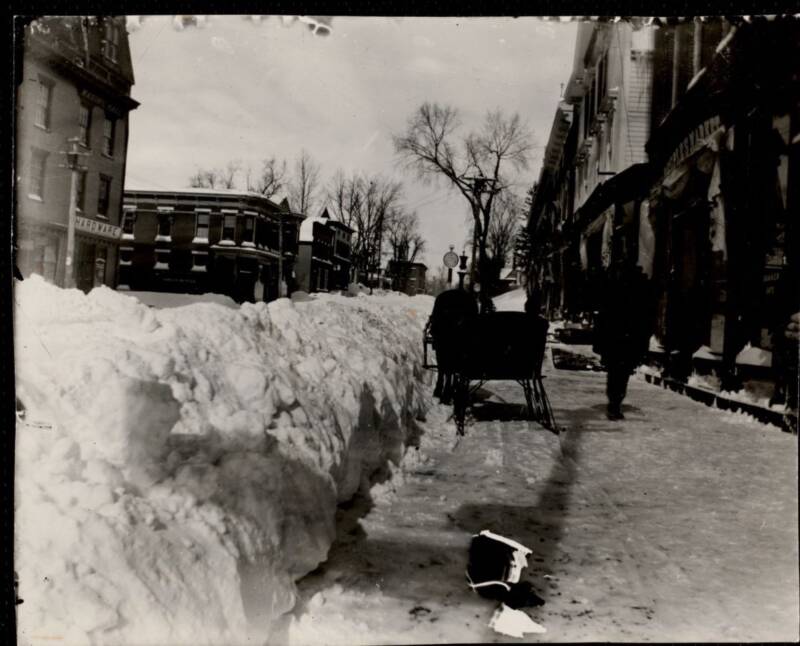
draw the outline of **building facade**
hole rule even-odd
[[[303,291],[309,292],[344,290],[348,288],[351,265],[351,251],[352,229],[331,218],[326,208],[319,216],[305,218],[300,228],[297,270],[297,288]]]
[[[800,127],[800,28],[793,18],[732,23],[722,21],[685,23],[658,30],[656,63],[661,72],[653,94],[653,134],[647,146],[654,178],[642,218],[650,242],[644,270],[653,277],[658,297],[656,335],[665,375],[683,380],[693,373],[705,373],[724,390],[737,390],[746,382],[768,381],[762,392],[774,401],[783,402],[792,382],[796,407],[797,346],[788,342],[784,334],[790,315],[800,310],[800,282],[798,278],[798,146]]]
[[[579,26],[572,72],[556,112],[530,211],[529,230],[536,257],[531,265],[530,288],[542,290],[544,310],[578,317],[594,309],[598,282],[611,260],[610,233],[623,215],[618,198],[610,199],[609,183],[639,186],[621,176],[646,160],[645,145],[649,134],[651,90],[653,71],[653,28],[634,29],[630,23],[584,23]],[[618,196],[626,203],[637,198],[633,195]]]
[[[654,333],[649,356],[665,378],[687,383],[693,376],[722,391],[750,390],[751,399],[797,407],[797,345],[784,335],[790,316],[800,310],[797,210],[800,72],[800,27],[794,18],[779,18],[729,21],[723,19],[668,21],[655,30],[608,24],[583,25],[579,28],[575,65],[551,132],[531,209],[529,227],[532,243],[533,287],[543,289],[550,313],[591,320],[605,286],[605,270],[617,263],[639,268],[649,282]],[[629,119],[617,130],[614,124],[626,112]],[[622,61],[615,72],[611,61]]]
[[[119,260],[119,289],[195,293],[213,292],[228,295],[238,302],[271,301],[293,290],[295,265],[298,251],[298,233],[301,216],[291,213],[287,206],[277,204],[259,194],[234,190],[193,188],[168,191],[130,190],[125,192]]]
[[[391,259],[387,262],[386,276],[391,282],[391,290],[402,292],[410,296],[426,293],[427,284],[426,279],[427,266],[422,263]]]
[[[128,113],[139,105],[130,95],[134,79],[124,17],[78,17],[38,18],[24,29],[24,49],[18,74],[16,115],[16,264],[23,276],[36,273],[60,286],[75,286],[86,291],[97,285],[116,286],[124,178],[128,138]],[[75,170],[69,168],[68,150],[77,152]],[[71,223],[74,231],[71,259],[67,250]],[[70,218],[71,193],[75,202],[74,220]]]

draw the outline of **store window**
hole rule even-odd
[[[51,109],[53,89],[53,82],[40,76],[36,88],[36,98],[34,118],[35,125],[44,129],[49,129],[51,120]]]
[[[110,201],[111,185],[111,177],[106,175],[101,174],[99,178],[99,185],[97,209],[97,215],[106,219],[108,213]]]
[[[46,165],[47,153],[41,150],[35,149],[32,152],[29,182],[29,196],[39,200],[44,200],[44,192]]]
[[[98,246],[96,250],[94,274],[94,286],[105,285],[106,280],[107,246]]]
[[[79,139],[81,144],[85,147],[90,147],[91,114],[91,107],[85,103],[81,103],[79,110]]]

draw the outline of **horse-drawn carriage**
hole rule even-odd
[[[524,312],[495,312],[478,314],[471,296],[462,290],[451,290],[440,294],[437,298],[424,335],[424,363],[426,368],[435,369],[439,372],[435,394],[440,396],[443,403],[452,403],[458,434],[463,436],[466,413],[471,404],[473,395],[486,382],[492,380],[514,380],[523,388],[529,417],[553,432],[559,433],[543,383],[542,368],[549,322],[542,317]],[[435,352],[436,364],[429,360]]]

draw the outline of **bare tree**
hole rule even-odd
[[[425,241],[419,230],[419,220],[416,212],[408,212],[401,208],[395,208],[389,214],[385,227],[387,241],[391,250],[393,260],[413,262],[425,250]]]
[[[252,170],[248,165],[246,182],[248,191],[254,191],[268,198],[280,192],[286,184],[287,164],[285,160],[279,160],[274,156],[262,160],[262,166],[260,171],[252,182],[251,180]]]
[[[236,177],[242,166],[241,161],[237,160],[233,160],[226,163],[225,167],[216,171],[218,182],[220,187],[226,189],[233,189],[237,187]]]
[[[320,166],[304,148],[295,163],[294,174],[289,183],[290,202],[304,215],[313,215],[312,211],[317,203],[319,186]]]
[[[359,174],[354,173],[348,178],[340,168],[334,175],[326,192],[327,203],[330,211],[334,218],[351,228],[355,228],[354,223],[358,220],[361,207],[363,179]]]
[[[507,264],[514,249],[515,237],[519,227],[522,223],[524,211],[523,202],[515,195],[508,191],[504,191],[498,197],[495,207],[495,211],[489,226],[487,238],[487,252],[495,262],[498,269],[502,269]]]
[[[241,162],[237,160],[228,162],[224,168],[208,169],[198,169],[196,173],[189,178],[189,186],[193,188],[232,189],[237,187],[236,177],[241,167]]]
[[[410,118],[404,133],[393,137],[395,150],[401,160],[423,180],[442,178],[462,194],[470,205],[479,254],[478,269],[487,265],[487,239],[496,196],[507,187],[509,170],[517,171],[527,168],[532,147],[532,136],[517,114],[507,116],[500,110],[487,113],[479,130],[462,135],[457,134],[461,127],[458,111],[450,106],[424,102]],[[490,307],[491,285],[485,285],[481,292],[482,303]]]
[[[217,176],[214,170],[198,169],[196,173],[189,178],[189,186],[193,188],[215,188],[217,184]]]
[[[372,273],[380,264],[380,257],[388,223],[399,204],[402,194],[402,187],[399,182],[378,176],[366,176],[356,173],[347,176],[340,170],[335,174],[327,191],[327,205],[333,217],[350,227],[354,232],[352,250],[353,266],[361,275]]]

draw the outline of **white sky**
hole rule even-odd
[[[293,160],[303,147],[321,164],[325,183],[338,168],[390,175],[404,182],[406,206],[418,212],[428,249],[423,261],[435,272],[450,243],[459,251],[468,234],[466,201],[443,184],[424,185],[398,167],[390,135],[401,132],[409,116],[424,100],[451,104],[460,109],[465,125],[476,124],[488,110],[500,107],[508,113],[519,112],[533,132],[537,144],[530,171],[520,178],[520,193],[536,179],[559,96],[561,83],[566,83],[572,63],[576,24],[547,22],[534,18],[377,18],[335,17],[331,36],[315,37],[299,22],[286,29],[276,17],[255,23],[240,16],[211,16],[204,28],[175,29],[169,16],[148,17],[129,35],[136,82],[132,94],[142,105],[131,114],[126,188],[183,188],[197,167],[219,167],[235,158],[259,168],[261,159],[273,155]]]

